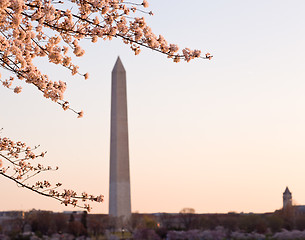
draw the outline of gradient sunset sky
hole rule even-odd
[[[61,181],[66,188],[105,196],[104,204],[93,204],[93,213],[108,213],[110,126],[110,113],[111,71],[119,55],[127,72],[127,88],[128,104],[132,210],[143,213],[164,212],[178,212],[185,207],[194,208],[197,213],[256,212],[270,212],[282,207],[282,193],[288,185],[296,204],[305,204],[305,29],[305,0],[212,0],[149,0],[154,17],[146,16],[147,21],[156,34],[162,34],[169,42],[178,44],[180,48],[188,47],[212,53],[213,60],[195,60],[188,63],[174,63],[165,56],[144,48],[138,57],[128,47],[116,39],[112,41],[82,42],[87,54],[77,60],[81,72],[89,72],[91,78],[84,80],[80,77],[72,77],[70,73],[54,65],[43,62],[37,63],[50,78],[67,82],[66,98],[76,110],[84,110],[84,118],[80,119],[71,112],[65,112],[56,104],[46,99],[32,86],[21,83],[23,91],[18,95],[0,86],[1,106],[0,128],[4,128],[1,135],[25,142],[32,146],[40,144],[40,150],[48,150],[45,165],[59,166],[59,171],[40,176],[53,182]],[[7,179],[1,178],[1,190],[0,211],[37,209],[59,211],[74,209],[65,207],[54,200],[43,197],[18,187]]]

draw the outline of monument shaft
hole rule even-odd
[[[111,128],[110,151],[110,175],[109,198],[109,215],[120,217],[120,216],[129,217],[131,213],[130,184],[129,161],[128,127],[127,110],[126,78],[126,72],[119,57],[112,71],[112,82],[111,105]]]

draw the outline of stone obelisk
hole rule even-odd
[[[126,72],[119,57],[118,58],[112,71],[112,82],[111,105],[111,129],[110,152],[110,175],[109,198],[109,215],[116,217],[121,217],[128,218],[131,214],[130,182],[129,163],[128,125],[127,112],[126,76]]]

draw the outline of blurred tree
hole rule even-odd
[[[55,232],[59,233],[63,233],[67,229],[68,223],[68,216],[66,214],[60,213],[53,213],[53,220],[55,228]]]
[[[87,236],[87,212],[85,211],[83,211],[81,218],[81,222],[84,228],[84,235]]]
[[[155,217],[151,215],[144,215],[143,218],[144,228],[151,229],[156,229],[158,226],[158,224]]]
[[[68,232],[76,237],[77,237],[85,235],[86,231],[86,230],[81,222],[77,221],[72,221],[74,222],[69,222],[68,225]]]
[[[104,234],[109,224],[108,223],[109,218],[108,215],[95,214],[92,214],[88,215],[88,232],[96,238],[97,238],[101,235]]]
[[[228,213],[223,219],[221,225],[222,226],[230,232],[237,230],[238,226],[239,216],[239,214],[232,213]]]
[[[298,230],[303,231],[305,230],[305,216],[304,214],[300,214],[296,216],[295,219],[295,226]]]
[[[240,217],[239,226],[240,229],[245,231],[249,233],[253,232],[264,233],[267,231],[267,224],[265,220],[261,215],[253,214],[245,214],[247,215],[243,215]]]
[[[184,208],[179,212],[180,217],[180,221],[182,224],[182,228],[186,230],[194,229],[194,225],[196,218],[195,214],[195,210],[192,208]]]
[[[143,226],[144,222],[143,221],[143,216],[141,214],[137,213],[132,213],[132,214],[128,220],[126,226],[127,230],[131,233],[135,232],[134,231],[142,226]]]
[[[136,230],[134,234],[133,235],[133,239],[136,240],[161,240],[160,238],[153,229],[149,229],[145,228],[147,229],[140,229]]]
[[[283,228],[284,221],[282,216],[278,214],[272,214],[272,215],[267,217],[266,219],[268,226],[271,230],[273,233],[278,232]]]
[[[295,225],[295,209],[293,205],[289,205],[282,209],[282,216],[284,221],[283,226],[284,229],[290,230],[294,229]]]
[[[53,231],[52,231],[53,219],[53,213],[48,211],[41,211],[31,210],[27,215],[27,222],[28,220],[31,226],[32,230],[32,231],[43,235],[47,235],[55,232]]]

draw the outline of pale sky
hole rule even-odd
[[[146,18],[155,33],[163,35],[169,42],[176,43],[181,47],[196,48],[214,55],[213,60],[196,60],[189,63],[174,63],[161,54],[145,49],[137,57],[120,40],[104,41],[91,45],[89,41],[83,44],[86,50],[85,56],[77,60],[82,72],[90,72],[89,81],[74,77],[57,66],[40,62],[41,69],[54,80],[62,80],[68,83],[66,97],[74,108],[85,112],[84,119],[77,119],[74,113],[62,111],[58,105],[44,98],[31,86],[22,83],[23,92],[17,95],[4,88],[0,87],[1,107],[0,127],[4,128],[2,134],[14,140],[22,140],[31,145],[41,145],[40,150],[47,150],[46,165],[59,166],[59,171],[46,174],[45,179],[63,182],[64,186],[80,192],[85,191],[106,196],[103,204],[93,204],[93,213],[108,213],[110,126],[110,95],[111,71],[119,54],[127,73],[132,210],[143,213],[164,212],[178,212],[185,207],[194,208],[197,213],[255,212],[270,212],[282,207],[282,194],[287,185],[291,191],[293,198],[298,204],[305,204],[304,182],[305,178],[305,30],[304,0],[229,0],[195,0],[191,1],[173,0],[150,0],[150,9],[156,15]],[[33,208],[54,211],[70,210],[54,200],[40,196],[18,187],[7,179],[1,178],[0,210],[29,210]]]

